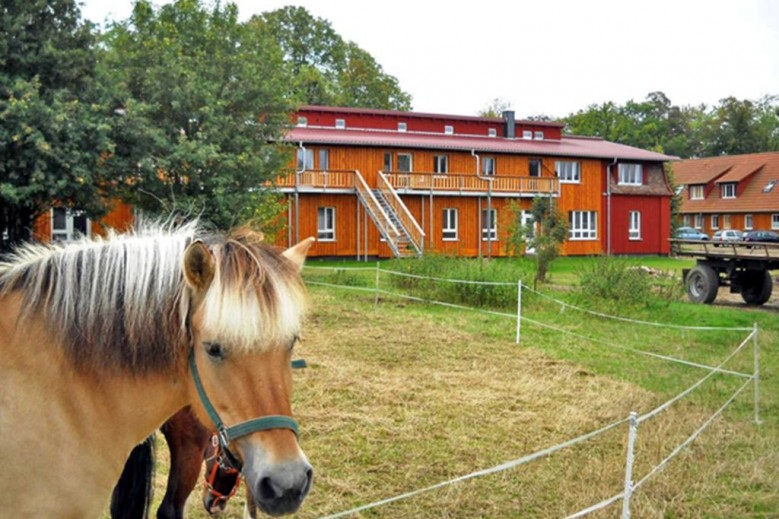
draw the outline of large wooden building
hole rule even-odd
[[[279,238],[279,245],[287,245],[309,236],[317,237],[311,256],[391,257],[432,252],[471,257],[505,255],[511,217],[528,222],[533,197],[550,197],[568,219],[569,233],[562,252],[567,255],[622,254],[668,254],[669,247],[671,191],[662,165],[673,157],[593,138],[564,135],[562,123],[515,120],[513,112],[505,112],[502,118],[476,117],[315,106],[301,107],[285,140],[298,148],[295,172],[279,178],[278,187],[287,197],[287,233]]]
[[[779,180],[779,152],[714,157],[681,161],[673,165],[676,183],[682,187],[682,203],[681,210],[684,225],[691,226],[710,234],[722,229],[753,230],[779,230],[779,189],[776,185]]]

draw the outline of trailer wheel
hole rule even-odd
[[[712,303],[717,295],[719,284],[719,278],[717,273],[711,266],[701,263],[699,263],[690,271],[686,278],[686,282],[688,297],[692,302],[708,304]]]
[[[744,301],[748,304],[757,305],[761,305],[767,302],[771,297],[773,286],[773,281],[769,271],[765,270],[749,278],[745,282],[741,294]]]

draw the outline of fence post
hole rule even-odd
[[[754,362],[754,371],[753,375],[754,383],[754,405],[755,423],[760,426],[761,423],[759,406],[760,396],[760,373],[759,354],[758,331],[758,325],[755,321],[753,324],[753,340]]]
[[[375,295],[374,306],[378,306],[379,297],[379,293],[380,271],[380,263],[378,260],[376,263],[375,287]]]
[[[522,280],[520,279],[517,286],[518,290],[517,307],[516,333],[516,344],[520,344],[521,334],[521,314],[522,292]]]
[[[633,410],[630,414],[629,425],[629,433],[627,451],[627,456],[624,487],[624,495],[623,502],[622,519],[630,519],[630,500],[633,486],[632,477],[632,473],[633,467],[635,442],[637,434],[637,413]]]

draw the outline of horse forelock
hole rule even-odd
[[[298,334],[301,320],[306,308],[305,288],[296,267],[273,248],[242,235],[212,246],[216,262],[216,274],[203,303],[203,329],[233,347],[249,351],[287,345],[292,338]]]

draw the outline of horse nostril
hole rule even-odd
[[[313,477],[313,470],[310,466],[306,471],[306,483],[305,485],[306,493],[310,487],[312,483]]]
[[[264,477],[260,480],[259,487],[259,497],[264,500],[270,500],[277,499],[278,495],[273,485],[270,477]]]

